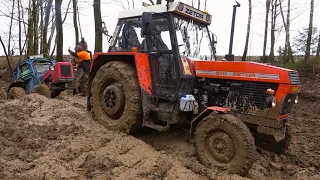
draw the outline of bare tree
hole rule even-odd
[[[290,42],[290,0],[288,0],[287,15],[287,20],[285,20],[284,13],[283,14],[282,0],[280,0],[280,11],[282,18],[285,29],[286,34],[285,41],[285,46],[283,54],[284,58],[284,63],[287,63],[290,59],[293,63],[294,62],[292,50]]]
[[[38,7],[39,3],[38,5],[39,0],[32,0],[32,4],[33,6],[32,10],[33,22],[33,26],[34,26],[33,30],[34,36],[34,41],[33,39],[34,43],[33,45],[34,51],[33,49],[34,54],[38,54],[38,44],[39,46],[38,39],[38,32],[39,34],[38,28],[39,18],[38,11]]]
[[[5,53],[8,65],[10,71],[11,73],[13,69],[12,66],[11,61],[9,59],[6,48],[2,40],[1,35],[0,37],[0,41],[2,45],[3,49],[3,50]]]
[[[39,0],[40,6],[40,14],[39,12],[40,18],[39,16],[40,22],[40,38],[39,36],[40,40],[40,54],[44,53],[43,52],[43,44],[44,46],[43,37],[42,39],[44,32],[44,8],[43,3],[44,5],[44,0]]]
[[[248,16],[247,31],[245,44],[244,53],[243,51],[242,61],[245,61],[246,59],[248,48],[249,39],[250,35],[251,17],[252,15],[252,4],[251,0],[248,0],[249,6],[249,12]]]
[[[267,40],[268,32],[268,26],[269,12],[270,8],[271,0],[266,0],[266,10],[265,25],[264,37],[263,52],[263,57],[262,61],[265,63],[267,62],[266,53]]]
[[[310,10],[309,25],[309,29],[307,38],[307,42],[305,56],[305,60],[308,60],[310,57],[310,49],[312,36],[313,22],[313,18],[314,4],[314,0],[311,0],[310,6]]]
[[[21,21],[21,13],[19,13],[23,10],[20,10],[20,8],[21,0],[17,0],[18,16],[18,21],[19,19],[18,25],[19,27],[18,32],[19,30],[18,34],[19,38],[18,36],[19,50],[19,62],[20,62],[23,50],[22,52],[22,36]]]
[[[95,47],[94,52],[102,52],[102,26],[101,9],[101,1],[99,0],[94,0],[93,4],[94,12],[95,30]]]
[[[75,46],[79,41],[79,31],[77,19],[77,0],[72,0],[73,2],[73,21],[75,32]]]
[[[200,4],[201,6],[200,1],[200,0],[198,0],[198,9],[200,9]]]
[[[61,15],[61,0],[55,0],[55,10],[56,28],[56,39],[57,43],[56,50],[57,48],[56,60],[59,61],[63,61],[63,29]]]
[[[15,0],[12,1],[13,5],[12,3],[12,7],[11,16],[10,14],[11,18],[9,27],[9,31],[8,44],[8,50],[7,48],[8,53],[6,54],[10,55],[11,53],[11,46],[12,32],[13,17],[15,5]]]
[[[274,63],[274,53],[275,37],[275,29],[277,16],[277,12],[278,0],[272,0],[271,11],[271,39],[270,52],[269,56],[271,63]]]
[[[43,45],[42,46],[42,52],[46,54],[47,56],[48,54],[48,44],[52,43],[50,42],[51,43],[47,43],[47,34],[49,23],[50,15],[52,7],[53,0],[48,0],[45,12],[44,27],[42,38]],[[55,17],[53,16],[52,16],[53,18]],[[53,29],[52,31],[54,31]]]
[[[320,30],[319,28],[319,33],[318,44],[316,54],[316,59],[319,60],[320,60],[319,58],[320,48]]]
[[[27,39],[28,45],[27,56],[34,55],[34,50],[33,46],[34,42],[33,39],[34,41],[34,28],[33,24],[34,20],[33,19],[32,11],[33,5],[32,7],[32,2],[31,0],[29,1],[28,16],[28,26]]]

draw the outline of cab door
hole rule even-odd
[[[170,21],[170,15],[153,15],[153,28],[152,35],[149,35],[147,39],[147,46],[149,54],[149,60],[151,72],[153,88],[153,94],[156,98],[170,100],[174,100],[177,90],[179,79],[178,80],[179,74],[178,68],[179,63],[176,61],[176,57],[174,51],[174,39]]]

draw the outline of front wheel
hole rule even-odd
[[[12,87],[8,92],[7,99],[20,99],[26,95],[25,89],[21,87]]]
[[[136,71],[134,67],[130,64],[124,62],[116,61],[112,61],[102,66],[97,73],[93,81],[91,90],[92,94],[92,110],[95,121],[96,120],[103,125],[109,130],[120,131],[133,134],[138,133],[142,123],[142,109],[140,89]]]
[[[250,170],[253,164],[254,160],[254,156],[255,148],[254,139],[246,125],[241,121],[235,117],[231,115],[227,114],[214,114],[212,113],[201,121],[197,127],[195,134],[195,149],[200,161],[208,167],[217,167],[232,173],[244,175]]]
[[[48,98],[51,98],[51,91],[48,85],[44,84],[40,84],[39,86],[35,88],[35,93],[37,93],[44,96]]]

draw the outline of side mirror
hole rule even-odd
[[[142,33],[143,37],[145,35],[152,35],[153,26],[152,22],[153,22],[152,14],[149,12],[143,12],[142,15]]]

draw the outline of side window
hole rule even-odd
[[[20,76],[23,76],[29,73],[30,73],[29,65],[28,64],[24,64],[19,67],[20,72]]]
[[[143,50],[147,50],[146,43],[143,36],[142,38],[141,35],[141,31],[142,27],[140,18],[136,18],[132,19],[124,20],[121,26],[119,26],[119,31],[116,38],[115,39],[114,45],[111,50],[112,51],[131,51],[132,47],[137,47],[139,51]]]

